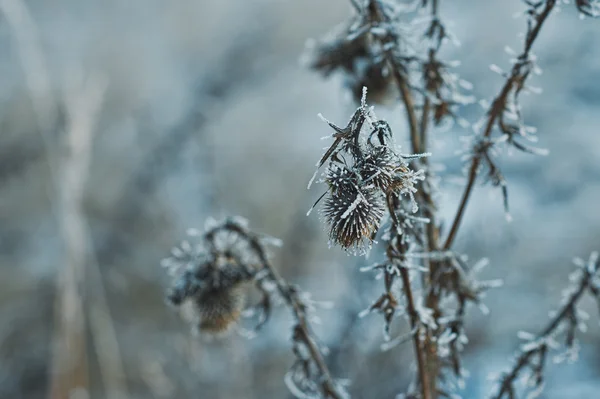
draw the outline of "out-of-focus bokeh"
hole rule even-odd
[[[294,358],[290,350],[291,320],[286,309],[277,309],[268,325],[252,340],[234,333],[213,340],[191,336],[189,326],[163,302],[169,279],[158,264],[189,227],[201,227],[208,216],[243,215],[255,229],[284,240],[273,261],[282,274],[318,299],[334,302],[335,308],[321,311],[316,333],[330,349],[328,358],[333,374],[351,380],[350,391],[355,398],[391,398],[405,388],[413,374],[411,344],[381,352],[383,322],[377,314],[358,319],[357,314],[376,298],[382,284],[358,269],[374,260],[354,257],[329,247],[317,214],[305,214],[321,192],[305,188],[325,144],[320,138],[331,133],[317,114],[343,125],[355,108],[337,76],[327,80],[300,64],[306,40],[322,36],[350,15],[350,2],[345,0],[129,0],[29,0],[1,0],[0,12],[0,398],[64,397],[50,376],[60,357],[75,356],[78,367],[68,375],[81,380],[91,398],[290,398],[282,377]],[[558,305],[572,267],[570,259],[600,249],[600,135],[600,21],[579,18],[574,8],[565,6],[544,25],[535,50],[544,73],[530,81],[544,92],[523,98],[525,120],[538,128],[540,144],[551,152],[547,157],[505,153],[500,162],[508,181],[513,222],[506,222],[498,189],[477,187],[456,247],[473,258],[489,257],[485,277],[504,279],[504,286],[487,294],[488,315],[471,308],[465,362],[470,372],[463,395],[467,398],[484,398],[491,386],[488,376],[507,367],[519,342],[516,332],[541,330],[551,309]],[[520,1],[441,0],[441,14],[462,45],[445,47],[443,57],[461,60],[460,74],[474,85],[475,96],[489,100],[501,86],[502,78],[489,70],[490,63],[509,68],[507,45],[518,50],[526,21],[514,15],[524,8]],[[545,398],[593,398],[600,392],[599,330],[597,310],[590,301],[583,304],[591,316],[589,332],[582,334],[579,362],[549,367]],[[441,214],[449,220],[460,196],[459,137],[472,134],[457,126],[436,130],[432,161],[441,165]],[[398,143],[407,144],[407,131],[401,108],[377,108],[378,115],[388,117]],[[477,105],[465,109],[463,117],[473,122],[485,112]],[[409,327],[398,322],[395,334],[405,333]]]

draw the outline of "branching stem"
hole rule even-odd
[[[491,399],[500,399],[507,395],[510,397],[514,397],[514,384],[522,370],[531,365],[531,359],[537,354],[543,353],[544,357],[536,367],[542,370],[546,352],[549,346],[547,342],[557,331],[560,325],[565,322],[569,322],[573,323],[572,319],[577,304],[585,292],[589,290],[596,296],[596,288],[593,284],[593,279],[596,275],[598,271],[598,258],[591,257],[589,263],[586,267],[582,267],[583,275],[565,302],[542,331],[533,341],[540,342],[540,345],[526,350],[522,350],[518,356],[512,369],[503,374],[498,390],[491,397]],[[577,328],[574,324],[571,328]]]
[[[525,40],[523,52],[518,57],[499,95],[496,97],[488,111],[488,117],[482,137],[485,140],[490,138],[494,127],[498,119],[504,111],[508,96],[516,85],[523,85],[522,68],[530,62],[530,57],[531,49],[544,23],[556,4],[556,0],[547,0],[542,11],[535,16],[534,26],[529,29]],[[482,153],[475,153],[472,158],[471,165],[469,169],[467,183],[463,192],[460,203],[443,247],[446,251],[451,248],[454,242],[476,180],[482,159]]]
[[[408,269],[405,266],[405,260],[404,255],[406,252],[406,245],[402,242],[402,238],[399,234],[388,243],[387,254],[388,260],[393,264],[397,265],[402,281],[402,287],[404,295],[406,299],[407,312],[411,329],[413,332],[412,337],[420,382],[421,394],[422,399],[433,399],[430,378],[427,365],[426,353],[422,345],[421,338],[421,323],[417,312]],[[395,210],[388,203],[388,210],[390,214],[394,214]],[[397,231],[398,227],[394,222],[391,227],[392,231]]]
[[[270,278],[275,284],[279,293],[292,312],[296,322],[296,331],[308,350],[311,358],[319,371],[321,379],[320,384],[321,391],[325,398],[338,399],[346,398],[334,380],[316,341],[313,335],[309,322],[306,317],[305,306],[297,295],[297,291],[285,281],[271,264],[258,237],[248,232],[236,223],[227,221],[215,229],[221,230],[235,232],[245,239],[257,256],[262,266],[268,273]],[[211,230],[206,234],[215,234],[217,230]]]

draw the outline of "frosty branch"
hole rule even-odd
[[[440,226],[437,221],[433,175],[427,157],[410,161],[411,169],[423,169],[421,189],[414,192],[414,200],[421,212],[419,223],[396,230],[403,220],[412,220],[397,198],[385,195],[392,227],[383,235],[388,242],[388,262],[375,267],[384,274],[385,291],[370,309],[381,311],[385,316],[386,335],[398,303],[391,289],[397,275],[402,277],[410,324],[415,338],[421,397],[428,398],[451,394],[441,382],[445,380],[444,369],[448,367],[457,378],[461,377],[459,352],[466,341],[463,325],[467,303],[472,302],[479,304],[484,290],[496,286],[498,282],[479,282],[473,275],[485,261],[469,267],[462,256],[450,251],[481,167],[487,166],[487,177],[493,185],[502,187],[505,208],[508,213],[508,200],[505,180],[494,160],[494,151],[497,144],[506,143],[521,151],[540,154],[544,151],[526,145],[524,141],[533,140],[533,129],[522,122],[519,98],[521,93],[532,89],[526,86],[526,79],[538,70],[531,49],[543,25],[557,4],[557,0],[526,1],[527,28],[522,52],[515,56],[511,72],[503,74],[507,80],[487,111],[482,123],[483,131],[472,147],[466,187],[446,240],[440,244]],[[451,72],[451,63],[438,60],[438,52],[442,44],[452,36],[438,16],[439,0],[404,2],[378,0],[352,1],[356,14],[346,26],[313,48],[312,67],[328,75],[335,71],[342,71],[349,87],[358,101],[361,87],[368,87],[370,101],[386,104],[398,91],[406,117],[412,152],[423,153],[428,151],[428,136],[431,118],[437,125],[448,119],[457,120],[463,125],[456,112],[458,107],[472,102],[472,98],[462,94],[462,89],[469,90],[470,85]],[[407,264],[398,265],[398,259],[404,259],[415,245],[424,251],[419,255],[426,273],[421,274],[425,305],[423,309],[432,312],[431,323],[416,324],[413,290],[410,286]],[[337,162],[338,149],[353,129],[358,132],[352,137],[354,147],[360,148],[358,137],[362,126],[356,127],[354,117],[344,131],[329,123],[339,134],[318,165],[323,166],[328,159]],[[348,221],[336,222],[327,202],[325,208],[326,218],[332,227],[330,238],[347,249],[355,243],[337,239],[336,227]],[[593,2],[577,2],[576,7],[585,15],[595,15]],[[421,37],[417,33],[422,31],[416,17],[425,12],[429,13],[427,24]],[[359,165],[363,151],[354,149],[350,170]],[[375,237],[380,224],[371,222],[363,236]],[[454,300],[455,308],[441,308],[440,303]],[[341,208],[352,205],[349,200],[334,203]],[[496,127],[502,133],[498,139],[491,139]],[[332,188],[331,176],[326,171],[324,180]],[[372,131],[370,138],[378,128],[367,123],[367,131]],[[411,243],[400,251],[398,242]],[[406,23],[407,16],[416,16],[410,23]],[[364,173],[359,170],[354,173],[360,177]]]
[[[573,284],[565,293],[563,303],[540,334],[533,336],[527,333],[520,334],[528,340],[521,348],[511,369],[503,374],[498,383],[498,387],[491,396],[492,399],[515,398],[515,385],[520,374],[529,368],[531,373],[529,379],[530,389],[535,393],[540,393],[544,385],[544,368],[549,351],[560,346],[557,341],[559,336],[563,336],[566,349],[565,357],[572,359],[576,358],[578,348],[575,336],[578,329],[585,331],[585,324],[586,314],[576,308],[579,302],[583,297],[585,293],[590,293],[600,305],[600,282],[598,253],[592,253],[587,261],[575,259],[577,269],[571,277]]]
[[[534,153],[541,152],[516,140],[517,137],[529,139],[526,127],[521,122],[520,107],[518,103],[519,96],[525,87],[525,83],[531,72],[535,71],[535,59],[531,53],[532,47],[544,23],[556,5],[556,0],[537,1],[526,1],[529,7],[527,14],[528,21],[523,50],[517,57],[509,74],[500,92],[495,98],[487,112],[487,118],[481,139],[474,147],[466,184],[455,216],[444,244],[444,249],[450,249],[455,239],[478,174],[482,162],[487,163],[490,179],[494,185],[502,187],[506,211],[508,211],[507,192],[505,179],[493,162],[489,151],[499,142],[506,141],[519,150]],[[503,135],[500,140],[491,140],[492,132],[497,125]],[[513,123],[509,122],[507,116],[509,112],[515,114],[517,121]]]
[[[404,7],[391,2],[367,1],[350,24],[345,38],[341,35],[335,40],[321,45],[312,66],[327,73],[336,68],[342,68],[349,77],[349,83],[354,93],[356,81],[369,87],[370,98],[378,101],[394,90],[387,90],[391,86],[397,88],[406,113],[412,152],[427,152],[429,120],[432,116],[438,125],[448,117],[454,117],[456,107],[469,102],[469,98],[460,93],[459,86],[464,85],[450,69],[449,65],[437,59],[437,52],[449,35],[438,15],[438,1],[421,2],[421,7],[430,6],[427,26],[423,29],[414,23],[404,27],[398,16],[426,10],[417,7]],[[423,219],[430,221],[423,226],[417,226],[410,230],[413,241],[425,251],[422,260],[429,274],[422,274],[426,296],[426,307],[432,310],[436,319],[444,315],[438,305],[445,288],[451,287],[451,283],[444,283],[445,287],[441,287],[440,279],[456,281],[460,280],[452,267],[442,267],[438,254],[439,228],[436,224],[433,176],[426,157],[411,161],[414,168],[423,168],[424,178],[422,189],[415,193],[415,198],[421,210]],[[429,328],[424,328],[420,335],[424,337],[422,345],[425,367],[420,367],[420,381],[427,381],[427,386],[422,386],[424,397],[436,396],[442,388],[437,385],[437,378],[442,360],[438,358],[437,335],[443,334],[448,326],[437,326],[433,322]],[[422,35],[414,35],[422,30]],[[425,47],[423,54],[419,49]],[[453,263],[446,259],[445,263]]]

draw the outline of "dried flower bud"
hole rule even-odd
[[[328,184],[329,188],[332,192],[338,192],[345,189],[348,189],[357,185],[357,177],[355,173],[346,167],[337,164],[333,164],[329,166],[326,172],[325,178],[325,182]]]
[[[369,92],[369,98],[370,102],[378,104],[387,105],[393,104],[395,98],[394,79],[392,74],[387,71],[383,62],[377,62],[361,60],[361,62],[353,71],[353,73],[347,75],[346,80],[354,99],[357,103],[361,100],[363,87],[367,87]]]
[[[346,82],[356,102],[360,102],[364,87],[368,88],[370,101],[380,104],[386,104],[394,100],[394,82],[392,74],[386,70],[385,63],[381,57],[376,55],[382,52],[369,37],[366,33],[354,37],[350,27],[337,33],[334,37],[323,40],[312,50],[310,67],[321,72],[326,76],[336,71],[342,71]]]
[[[185,271],[175,282],[167,297],[171,304],[182,307],[184,315],[202,332],[216,333],[225,331],[239,319],[245,302],[245,294],[244,283],[250,279],[244,268],[234,263],[229,262],[221,265],[205,262]]]
[[[310,63],[310,67],[320,71],[326,76],[338,69],[342,69],[348,72],[354,70],[356,59],[366,58],[369,54],[369,49],[365,35],[349,40],[347,38],[347,29],[344,29],[340,32],[334,32],[327,38],[325,38],[312,49]]]
[[[443,101],[438,104],[435,104],[434,109],[434,120],[436,125],[438,126],[442,123],[443,119],[447,116],[451,116],[452,114],[450,110],[450,107],[448,102]]]
[[[219,333],[227,330],[238,321],[244,308],[246,293],[244,287],[240,284],[231,287],[201,291],[191,302],[193,310],[196,314],[197,322],[197,326],[200,331],[211,333]]]

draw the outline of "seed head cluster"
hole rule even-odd
[[[187,240],[172,249],[170,257],[163,259],[162,263],[175,277],[166,299],[173,305],[179,307],[186,318],[190,320],[198,332],[217,333],[226,331],[238,321],[244,308],[249,282],[253,280],[255,271],[252,265],[254,260],[246,245],[234,232],[222,230],[217,227],[208,230],[203,235],[193,231],[192,236],[199,238],[199,244],[193,245]]]
[[[341,128],[327,121],[334,130],[334,142],[319,163],[318,167],[327,164],[321,180],[328,188],[321,210],[321,214],[329,230],[330,242],[358,254],[364,253],[371,245],[384,219],[387,204],[404,196],[408,197],[413,213],[417,211],[414,195],[418,181],[424,178],[423,171],[414,172],[406,160],[416,157],[399,155],[393,148],[391,129],[385,121],[376,119],[373,109],[367,108],[365,101],[366,90],[364,90],[361,104],[345,128]]]
[[[219,265],[209,262],[196,265],[192,270],[187,270],[177,278],[167,296],[168,301],[175,306],[182,306],[182,310],[199,331],[214,333],[226,331],[239,319],[245,303],[245,282],[249,280],[249,276],[235,263],[226,263]]]

